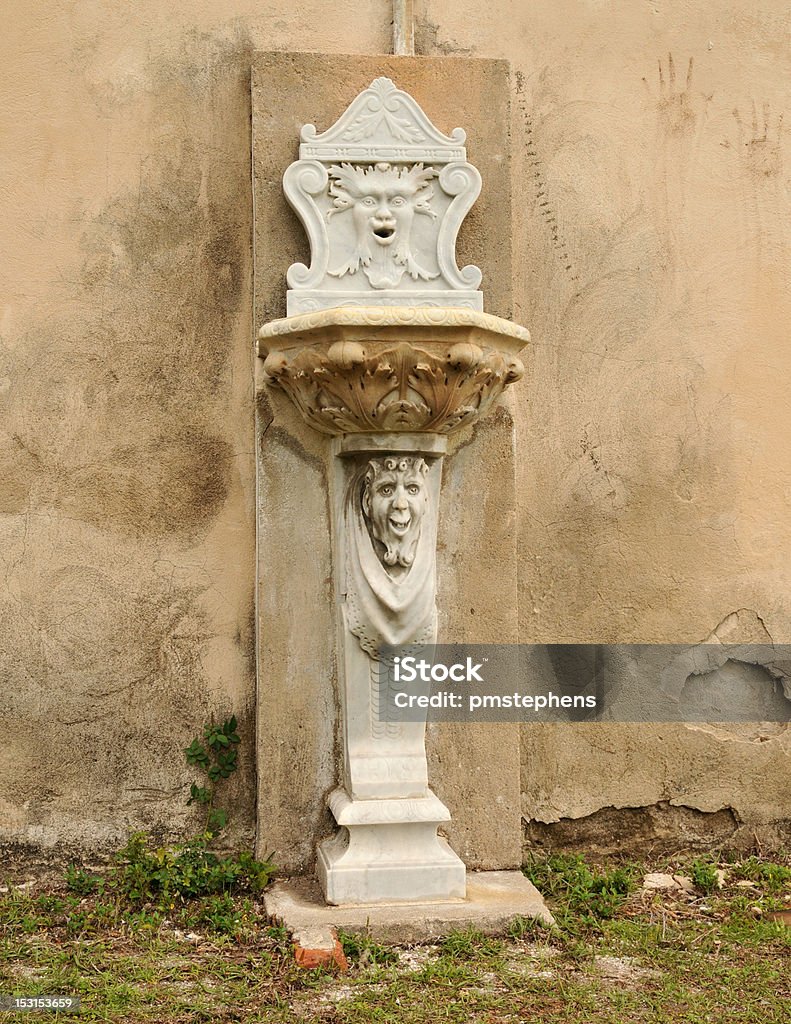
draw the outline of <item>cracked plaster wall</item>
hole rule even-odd
[[[0,573],[0,838],[45,845],[114,843],[131,827],[181,828],[193,820],[183,801],[190,777],[180,751],[209,715],[232,707],[241,715],[246,753],[252,750],[254,691],[254,499],[249,66],[255,48],[375,53],[389,49],[389,5],[315,2],[258,4],[237,0],[140,1],[131,7],[50,0],[9,13],[2,40],[0,117],[8,175],[0,198]],[[724,0],[613,5],[575,0],[523,5],[427,0],[418,6],[417,47],[424,53],[508,58],[512,66],[514,316],[534,333],[528,380],[518,388],[519,614],[523,641],[699,641],[736,612],[734,640],[760,619],[776,641],[789,641],[791,452],[784,401],[789,371],[789,139],[783,123],[791,49],[787,4],[773,0],[751,7]],[[676,807],[772,836],[788,821],[789,735],[747,736],[708,727],[613,726],[586,733],[557,726],[523,729],[523,813],[535,829],[605,815],[607,830],[634,830],[633,808]],[[249,840],[254,826],[255,772],[249,756],[234,786],[236,835]]]

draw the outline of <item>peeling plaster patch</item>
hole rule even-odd
[[[741,608],[725,616],[703,643],[752,643],[759,644],[774,643],[773,639],[762,617],[752,609]]]
[[[680,718],[688,723],[711,722],[733,723],[717,727],[722,731],[742,738],[763,740],[783,732],[791,711],[791,659],[783,657],[783,650],[775,647],[763,620],[753,610],[739,609],[725,617],[702,643],[683,649],[661,670],[660,691],[677,699]],[[744,727],[743,723],[773,723],[764,728]]]
[[[725,845],[735,837],[740,827],[739,817],[730,806],[713,812],[704,812],[688,806],[674,806],[667,802],[660,802],[652,806],[619,808],[607,807],[580,818],[564,818],[552,823],[525,821],[524,833],[527,850],[579,850],[601,855],[620,853],[639,856],[668,854],[689,850],[699,850]]]
[[[787,723],[777,722],[745,722],[741,723],[716,724],[706,723],[686,724],[685,728],[692,732],[696,731],[707,734],[722,742],[738,742],[759,744],[770,743],[785,735],[788,731],[789,727]]]
[[[680,696],[680,704],[691,721],[707,716],[716,721],[716,709],[720,709],[726,714],[741,718],[743,722],[764,722],[782,731],[784,723],[778,720],[791,714],[791,705],[784,695],[784,688],[788,689],[789,682],[786,676],[778,678],[763,665],[746,663],[740,659],[728,659],[710,671],[695,671],[686,677]],[[730,732],[731,724],[725,727]]]
[[[734,672],[734,665],[742,665],[746,674],[743,685],[744,689],[749,688],[748,679],[755,684],[760,677],[748,671],[752,667],[763,671],[765,679],[776,692],[778,684],[786,700],[791,701],[791,663],[775,657],[764,648],[771,648],[775,642],[762,617],[752,609],[740,608],[724,617],[702,644],[701,650],[712,650],[712,656],[702,661],[688,677],[685,685],[689,685],[695,676],[707,674],[706,669],[723,669],[730,664],[730,675]],[[714,645],[745,645],[745,650],[740,653],[731,651],[718,656]],[[753,653],[762,659],[751,656],[750,645],[756,645],[765,649]],[[787,713],[788,707],[781,703],[778,708],[780,714]],[[758,691],[766,691],[766,687],[757,686]],[[690,652],[693,658],[697,648],[692,648]],[[736,691],[733,700],[740,695]]]

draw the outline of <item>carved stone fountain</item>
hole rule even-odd
[[[465,865],[436,831],[451,815],[428,785],[424,723],[394,723],[379,719],[378,663],[382,646],[437,642],[436,543],[442,464],[448,435],[482,416],[524,371],[518,355],[530,339],[526,329],[482,312],[481,272],[474,266],[457,267],[455,251],[458,229],[482,188],[480,175],[466,159],[465,132],[457,127],[449,137],[436,129],[415,101],[386,78],[378,78],[353,101],[335,124],[320,135],[312,124],[302,128],[299,159],[284,172],[284,191],[310,237],[311,265],[295,264],[288,271],[287,316],[261,328],[259,349],[268,383],[285,391],[310,426],[332,438],[333,557],[344,762],[343,779],[327,801],[340,831],[318,847],[318,876],[329,904],[389,903],[464,899]]]

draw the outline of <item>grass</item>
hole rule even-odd
[[[59,1019],[122,1024],[209,1022],[337,1024],[522,1024],[789,1024],[789,927],[766,919],[769,911],[791,906],[791,861],[751,859],[728,864],[709,859],[662,865],[607,864],[594,866],[578,856],[534,859],[524,870],[546,895],[558,923],[554,930],[525,919],[515,919],[507,937],[496,939],[473,932],[454,933],[435,945],[409,948],[383,947],[364,936],[340,935],[353,968],[345,975],[296,968],[287,935],[267,922],[259,896],[221,892],[195,899],[175,895],[170,902],[129,902],[73,869],[68,884],[0,893],[0,994],[81,996],[83,1010],[79,1018],[61,1014]],[[695,879],[694,890],[642,891],[641,880],[647,870],[663,871]],[[0,1013],[1,1021],[56,1020],[56,1014],[40,1013],[28,1018]],[[717,869],[725,870],[722,889]]]

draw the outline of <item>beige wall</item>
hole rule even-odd
[[[700,642],[726,621],[730,640],[768,634],[777,642],[791,641],[791,429],[782,411],[791,369],[788,323],[791,319],[791,149],[782,121],[791,61],[791,17],[782,1],[752,6],[714,0],[705,4],[562,3],[518,5],[507,33],[495,18],[451,17],[458,4],[431,2],[430,19],[439,25],[438,42],[509,58],[514,72],[514,175],[525,187],[514,208],[516,317],[529,325],[535,341],[529,382],[519,394],[521,466],[520,619],[522,640]],[[712,730],[662,727],[523,731],[523,810],[539,822],[592,815],[600,808],[655,806],[706,811],[727,811],[743,840],[756,829],[774,843],[791,817],[788,783],[789,733],[772,729],[747,738],[739,728]]]
[[[0,54],[0,129],[7,171],[0,195],[0,619],[0,838],[40,844],[114,842],[134,826],[180,829],[188,818],[182,748],[210,714],[235,709],[243,720],[246,766],[234,786],[236,835],[251,839],[255,808],[253,749],[255,560],[249,68],[254,49],[379,53],[390,47],[388,3],[252,3],[217,0],[126,4],[47,1],[8,14]],[[791,454],[783,397],[789,374],[789,140],[780,125],[791,61],[787,4],[561,2],[524,4],[431,0],[417,5],[420,52],[507,58],[513,67],[512,117],[514,316],[534,332],[529,379],[517,387],[520,618],[524,641],[700,640],[740,608],[733,636],[761,621],[774,639],[789,641]],[[587,733],[523,729],[523,811],[538,823],[593,815],[603,807],[679,806],[768,830],[791,815],[787,795],[788,735],[677,729]]]

